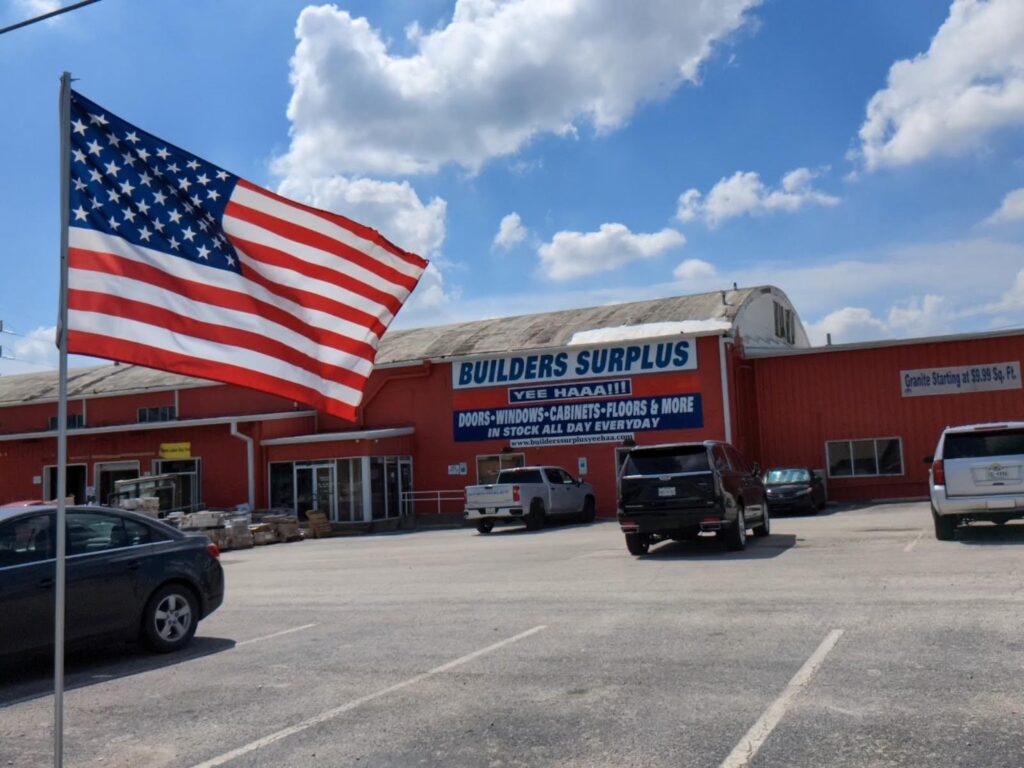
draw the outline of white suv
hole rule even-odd
[[[936,539],[953,540],[959,523],[980,520],[1002,524],[1011,519],[1024,518],[1024,421],[947,427],[940,436],[934,456],[925,460],[932,462],[929,474],[931,503]]]

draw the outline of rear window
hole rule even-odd
[[[947,460],[969,458],[980,458],[1009,455],[1024,455],[1024,429],[1008,429],[965,433],[951,433],[946,435],[942,457]]]
[[[710,469],[706,448],[702,445],[693,447],[671,448],[630,452],[623,467],[623,476],[646,475],[664,475],[691,472],[706,471]]]
[[[512,470],[504,470],[500,472],[497,479],[497,483],[501,484],[508,483],[543,483],[543,479],[539,470],[533,469],[514,469]]]
[[[764,483],[770,485],[777,485],[795,483],[805,483],[810,481],[810,475],[807,469],[770,469],[764,476]]]

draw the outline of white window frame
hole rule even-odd
[[[54,464],[52,465],[44,465],[42,475],[42,499],[45,501],[56,499],[57,488],[49,488],[50,483],[49,478],[51,468],[56,470],[58,465]],[[83,462],[66,464],[66,469],[73,467],[85,467],[85,489],[89,488],[88,464]]]
[[[879,477],[901,477],[906,475],[906,468],[902,440],[901,436],[892,435],[888,436],[851,438],[825,441],[825,467],[828,478],[842,479]],[[896,440],[899,448],[900,472],[896,473],[856,473],[852,471],[854,467],[852,447],[853,442],[873,441],[876,469],[880,466],[878,450],[878,441]],[[846,443],[850,449],[851,465],[851,474],[833,475],[830,461],[828,448],[830,444],[838,444]]]

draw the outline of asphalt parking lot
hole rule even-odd
[[[935,541],[926,503],[831,510],[817,517],[776,518],[770,538],[752,541],[745,553],[726,553],[714,539],[659,545],[647,558],[630,558],[615,524],[567,525],[530,533],[512,527],[484,537],[468,529],[323,540],[224,553],[229,592],[223,608],[204,623],[187,653],[159,658],[129,647],[78,652],[68,664],[67,765],[91,768],[121,766],[729,766],[1024,766],[1024,525],[972,527],[955,542]],[[52,709],[46,662],[5,669],[0,684],[0,766],[38,766],[50,763]]]

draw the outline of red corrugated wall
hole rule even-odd
[[[897,477],[829,478],[830,497],[841,500],[918,496],[927,495],[927,468],[922,458],[933,453],[939,433],[947,425],[1015,419],[1024,421],[1024,389],[903,398],[900,370],[1020,361],[1024,358],[1024,334],[999,337],[911,343],[895,346],[836,350],[751,360],[756,378],[761,465],[805,465],[825,469],[825,442],[829,440],[900,436],[902,442],[905,474]]]

